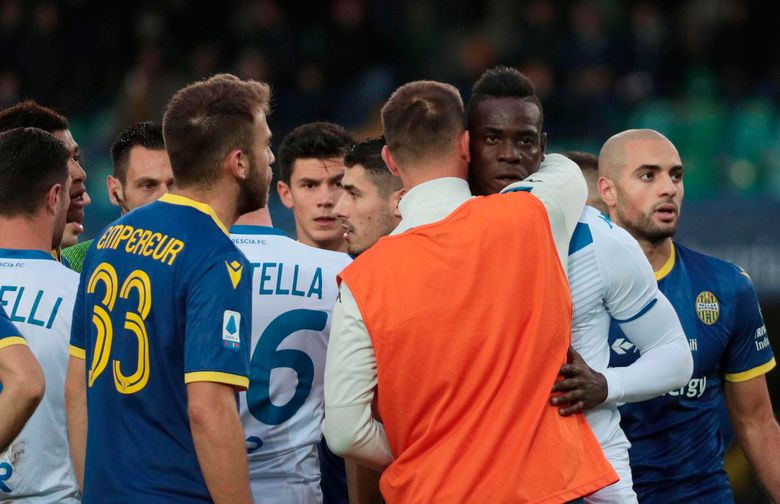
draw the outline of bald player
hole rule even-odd
[[[774,417],[764,375],[776,365],[750,276],[738,266],[694,251],[672,240],[677,229],[684,192],[684,168],[677,149],[665,136],[653,130],[628,130],[611,137],[602,147],[599,157],[599,190],[612,220],[636,238],[653,268],[659,288],[673,305],[683,325],[694,360],[693,376],[685,386],[654,399],[621,407],[622,427],[631,443],[630,456],[635,488],[640,502],[687,502],[732,503],[733,498],[723,463],[724,444],[720,430],[719,412],[724,399],[734,426],[736,437],[764,487],[775,501],[780,500],[780,429]],[[640,354],[625,338],[618,324],[613,323],[610,332],[611,366],[625,366],[637,359]]]

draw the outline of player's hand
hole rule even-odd
[[[597,406],[605,401],[607,397],[608,389],[606,378],[601,374],[591,369],[574,349],[570,347],[567,356],[568,363],[561,367],[560,374],[563,378],[555,383],[552,390],[554,394],[550,403],[559,407],[559,413],[563,416],[568,416]]]

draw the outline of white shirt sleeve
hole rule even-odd
[[[613,229],[616,239],[600,240],[597,254],[606,288],[604,303],[611,316],[620,326],[625,335],[639,349],[640,357],[629,366],[620,368],[608,368],[604,373],[608,383],[608,401],[623,402],[635,402],[649,399],[685,385],[690,378],[693,370],[693,362],[688,343],[676,312],[665,296],[659,291],[651,266],[636,241],[620,229]]]
[[[640,357],[629,366],[620,368],[607,368],[604,373],[608,384],[608,394],[607,401],[622,402],[636,402],[646,400],[683,386],[690,380],[693,370],[693,362],[688,343],[674,308],[662,293],[658,292],[655,302],[637,318],[620,324],[622,330],[640,352]]]
[[[357,304],[346,283],[342,281],[339,298],[334,307],[332,325],[326,359],[324,385],[325,413],[323,431],[329,447],[334,453],[357,460],[362,464],[382,470],[394,459],[382,424],[374,419],[371,407],[377,383],[376,361],[373,346]]]
[[[538,171],[524,180],[507,186],[502,192],[529,191],[541,201],[546,208],[554,240],[564,271],[567,271],[569,242],[587,198],[587,185],[578,165],[565,156],[558,154],[547,154]]]

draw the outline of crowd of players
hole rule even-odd
[[[607,138],[598,157],[585,153],[547,154],[542,105],[528,78],[513,69],[499,66],[482,74],[466,107],[454,86],[423,80],[398,87],[381,110],[384,137],[356,141],[339,125],[323,122],[301,125],[278,147],[279,196],[295,215],[297,242],[272,226],[266,207],[275,159],[268,124],[270,89],[264,84],[221,74],[178,90],[165,108],[163,124],[139,123],[121,132],[112,149],[113,172],[107,181],[107,195],[123,214],[91,240],[76,244],[88,199],[77,146],[64,116],[29,100],[0,113],[0,500],[31,502],[166,502],[357,503],[686,502],[734,502],[722,461],[725,448],[735,436],[770,497],[780,500],[780,428],[774,418],[764,375],[776,365],[750,278],[738,267],[673,243],[683,197],[683,163],[673,144],[656,130],[628,130]]]

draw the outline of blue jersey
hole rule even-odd
[[[723,406],[722,380],[739,382],[763,375],[776,365],[751,280],[745,272],[733,264],[696,252],[675,243],[670,259],[656,275],[660,289],[674,306],[687,336],[694,363],[693,377],[685,387],[648,401],[624,405],[620,408],[622,428],[632,444],[629,451],[635,490],[641,503],[731,503],[733,499],[723,461],[725,444],[721,430],[721,414]],[[639,356],[614,321],[610,329],[611,367],[627,366]]]
[[[188,418],[186,383],[201,381],[224,383],[242,390],[248,386],[251,303],[250,267],[210,207],[181,196],[165,195],[158,201],[128,213],[106,229],[91,248],[85,260],[73,318],[70,355],[86,359],[87,375],[88,424],[84,490],[84,502],[211,502],[196,455]]]

